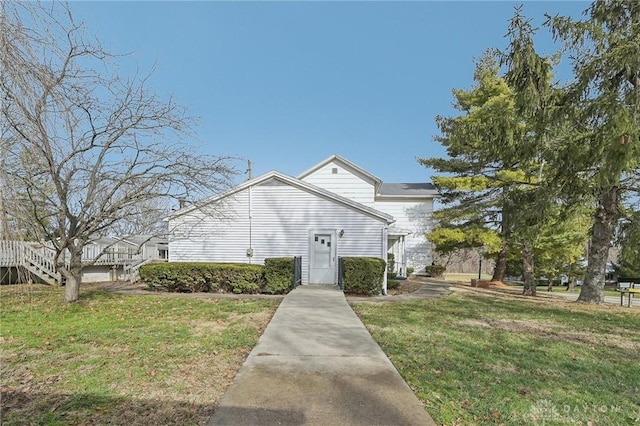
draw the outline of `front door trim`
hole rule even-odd
[[[309,253],[309,278],[308,282],[312,284],[336,284],[337,248],[337,241],[338,241],[336,229],[311,229],[309,232],[309,243],[308,247]],[[328,243],[330,244],[329,251],[329,268],[315,268],[318,262],[316,258],[316,250],[314,250],[314,244],[318,244],[321,243],[322,235],[326,235],[329,236],[329,240],[324,242],[324,246]],[[316,242],[315,239],[317,235],[320,241]]]

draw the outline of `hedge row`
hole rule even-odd
[[[146,264],[140,268],[140,279],[153,289],[159,289],[171,292],[185,292],[258,293],[285,294],[291,290],[293,281],[294,258],[267,258],[264,265],[228,263],[178,262]],[[343,257],[343,280],[345,292],[367,295],[381,295],[386,264],[382,259],[363,257]]]
[[[269,258],[265,259],[264,270],[265,281],[266,283],[263,292],[274,294],[286,294],[291,290],[294,277],[294,258],[287,258]]]
[[[262,292],[276,294],[283,294],[291,290],[293,279],[293,258],[274,258],[265,260],[265,265],[257,265],[229,263],[177,262],[147,264],[140,267],[140,277],[151,289],[159,289],[171,292],[197,292],[242,293],[249,294]]]
[[[382,291],[383,280],[386,269],[386,262],[379,258],[365,257],[343,257],[343,275],[344,291],[346,292],[367,295],[380,295]]]

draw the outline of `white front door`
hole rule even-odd
[[[335,284],[335,267],[336,263],[335,254],[334,233],[329,231],[321,231],[319,232],[312,232],[310,236],[310,254],[309,277],[309,283],[316,284]]]

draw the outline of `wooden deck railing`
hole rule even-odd
[[[156,249],[154,254],[145,245],[139,248],[117,243],[115,245],[107,247],[96,245],[88,245],[84,247],[82,258],[83,264],[106,265],[134,265],[145,260],[150,259],[154,260],[159,258],[159,254]]]
[[[7,267],[23,267],[30,271],[48,283],[53,284],[61,280],[60,274],[57,272],[55,264],[55,251],[48,247],[39,243],[19,241],[6,241],[0,241],[0,266]]]
[[[0,267],[12,267],[21,266],[24,260],[23,253],[24,255],[23,242],[21,241],[14,241],[0,240]]]
[[[33,242],[0,240],[0,267],[24,267],[48,282],[52,280],[60,280],[60,274],[56,271],[55,258],[55,250],[47,245]],[[82,262],[84,266],[93,265],[118,265],[123,267],[127,276],[131,278],[135,276],[139,267],[146,262],[157,260],[163,260],[158,253],[149,253],[148,247],[143,247],[141,251],[130,247],[117,245],[106,248],[95,245],[89,245],[84,248]]]

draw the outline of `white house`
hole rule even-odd
[[[388,228],[388,250],[395,255],[397,274],[406,277],[407,268],[421,269],[432,263],[432,247],[424,235],[431,231],[433,206],[434,199],[440,195],[431,183],[383,183],[382,180],[338,155],[333,155],[300,175],[298,178],[393,216],[395,222]]]
[[[269,257],[302,256],[302,283],[335,284],[337,280],[338,257],[357,256],[377,257],[386,260],[389,250],[395,254],[399,273],[405,275],[407,267],[420,268],[431,262],[431,251],[424,236],[425,231],[430,229],[433,200],[438,194],[430,184],[384,184],[381,180],[345,159],[334,155],[305,172],[296,178],[274,171],[247,181],[226,192],[203,201],[180,209],[169,217],[169,261],[198,261],[263,263]]]
[[[125,238],[105,237],[92,241],[84,247],[82,257],[83,264],[82,273],[83,282],[96,282],[134,279],[140,266],[150,262],[166,261],[168,257],[168,245],[166,239],[153,236],[140,235]]]

